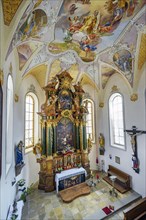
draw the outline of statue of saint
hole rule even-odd
[[[105,144],[105,140],[103,135],[104,134],[100,133],[99,138],[99,143],[100,147],[103,147],[104,149]]]
[[[38,142],[36,145],[35,145],[33,149],[33,153],[35,154],[37,158],[40,158],[42,153],[42,149],[40,141],[40,138]]]
[[[134,155],[136,151],[136,138],[137,136],[142,134],[142,131],[134,134],[129,132],[127,132],[130,136],[131,138],[131,142],[130,140],[132,148]]]
[[[89,134],[88,141],[88,150],[90,153],[90,151],[92,147],[91,134]]]
[[[21,140],[16,148],[16,165],[20,165],[24,163],[23,158],[23,149],[24,145],[22,141]]]

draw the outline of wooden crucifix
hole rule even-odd
[[[146,131],[138,130],[137,130],[136,126],[132,126],[132,130],[123,130],[128,133],[126,134],[129,134],[131,138],[131,144],[133,151],[132,160],[133,164],[133,168],[137,174],[138,172],[139,174],[139,162],[137,152],[137,136],[142,134],[146,134]]]

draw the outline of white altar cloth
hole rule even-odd
[[[85,176],[87,176],[87,174],[86,170],[82,167],[78,168],[75,168],[67,170],[62,171],[61,173],[57,173],[55,176],[56,188],[57,193],[58,193],[58,189],[59,181],[64,179],[69,178],[73,176],[74,176],[85,173]]]

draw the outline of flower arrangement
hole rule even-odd
[[[27,182],[23,179],[21,179],[17,182],[18,192],[18,201],[23,200],[24,203],[26,200],[27,195],[28,195],[35,190],[34,189],[33,183],[30,185],[31,186],[26,188],[25,183]]]

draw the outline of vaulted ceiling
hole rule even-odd
[[[131,89],[137,86],[137,82],[139,78],[138,74],[143,67],[146,60],[145,53],[146,55],[146,41],[145,0],[70,0],[33,0],[27,2],[27,7],[24,11],[23,16],[19,17],[18,24],[13,36],[10,40],[10,45],[6,57],[6,61],[9,55],[15,51],[19,60],[18,65],[19,73],[22,78],[29,75],[33,75],[39,83],[41,87],[45,86],[52,77],[62,71],[67,70],[73,78],[74,82],[78,81],[82,77],[84,83],[89,83],[97,88],[97,90],[104,90],[109,79],[113,74],[118,73],[123,77]],[[8,28],[18,12],[18,8],[24,3],[20,0],[2,0],[4,22]]]

